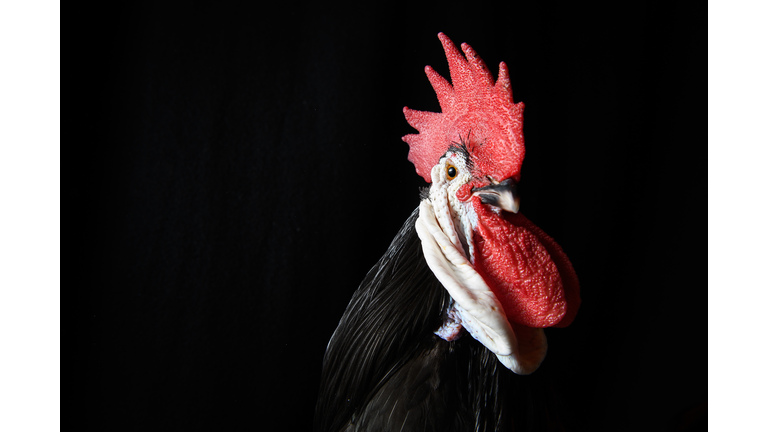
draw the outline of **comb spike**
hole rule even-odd
[[[494,80],[484,62],[476,53],[468,43],[462,43],[461,46],[462,50],[466,56],[468,64],[471,66],[475,77],[480,79],[488,85],[489,87],[494,85]]]
[[[468,69],[468,65],[462,53],[460,53],[451,40],[446,35],[441,32],[438,36],[441,42],[448,61],[450,77],[455,91],[463,93],[468,87],[466,81],[470,74]]]
[[[498,79],[496,83],[496,87],[498,92],[501,96],[506,98],[511,103],[513,102],[510,79],[508,69],[505,62],[501,61],[499,65],[499,70]]]
[[[429,126],[439,120],[441,116],[441,113],[436,113],[427,111],[414,110],[404,106],[404,113],[406,120],[409,124],[411,126],[418,130],[423,130],[425,126]]]
[[[454,104],[454,89],[446,80],[429,66],[425,66],[425,70],[426,74],[437,96],[442,111],[445,112],[447,108]]]
[[[442,120],[443,114],[426,111],[417,111],[404,106],[403,111],[407,121],[411,126],[420,131],[420,134],[409,134],[402,137],[402,140],[409,144],[409,149],[408,160],[414,164],[417,174],[423,177],[428,183],[431,182],[431,170],[436,160],[439,160],[445,150],[437,146],[431,145],[436,138],[432,135],[442,129],[438,126]]]

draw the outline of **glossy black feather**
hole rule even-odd
[[[418,207],[407,220],[385,254],[369,272],[354,295],[329,343],[324,359],[320,393],[315,414],[315,430],[319,432],[354,431],[498,431],[511,429],[511,422],[505,405],[507,382],[512,374],[501,366],[493,354],[469,336],[465,336],[454,342],[447,342],[432,334],[441,324],[451,298],[427,266],[415,228]]]

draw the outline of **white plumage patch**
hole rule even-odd
[[[518,374],[527,374],[533,372],[543,360],[547,345],[543,331],[536,331],[527,336],[520,346],[515,333],[506,317],[503,307],[483,279],[474,269],[475,255],[473,241],[474,230],[477,225],[477,216],[469,200],[462,202],[455,197],[459,189],[471,180],[470,170],[463,154],[450,151],[431,170],[432,184],[429,194],[429,200],[422,201],[416,227],[428,265],[454,300],[449,308],[446,320],[434,333],[445,340],[450,341],[461,337],[463,327],[476,339],[497,355],[503,365]]]
[[[459,249],[463,251],[465,256],[470,262],[474,263],[473,231],[477,223],[477,217],[470,201],[463,202],[457,199],[456,195],[459,189],[471,180],[469,165],[463,154],[456,152],[448,152],[431,171],[432,185],[430,189],[430,198],[435,215],[440,225],[449,238]],[[453,166],[458,171],[453,179],[448,179],[447,170],[448,166]]]

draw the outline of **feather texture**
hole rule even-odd
[[[315,431],[334,431],[503,431],[512,426],[505,405],[505,388],[502,381],[510,379],[512,374],[501,366],[489,350],[469,336],[450,342],[444,341],[433,334],[443,321],[451,299],[426,264],[414,226],[419,212],[417,208],[407,220],[385,254],[369,272],[354,295],[328,345],[324,359],[320,393],[315,414]]]

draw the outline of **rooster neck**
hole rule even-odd
[[[360,411],[370,399],[389,379],[400,368],[431,342],[433,330],[439,326],[450,298],[427,266],[415,228],[418,212],[417,208],[406,221],[384,255],[370,270],[353,296],[328,345],[324,359],[320,395],[316,409],[315,430],[338,431],[355,413]]]
[[[493,354],[472,338],[464,337],[452,342],[446,342],[433,334],[447,314],[450,297],[426,264],[414,224],[419,215],[418,208],[409,217],[384,255],[369,272],[354,295],[328,345],[324,359],[320,390],[315,417],[315,431],[366,430],[363,425],[386,430],[395,423],[395,430],[423,430],[423,424],[446,425],[442,430],[471,430],[479,424],[499,426],[497,430],[504,430],[506,411],[502,410],[504,395],[501,382],[511,375],[501,367]],[[403,405],[401,411],[390,406],[396,401]],[[400,417],[388,417],[390,413],[399,413]]]

